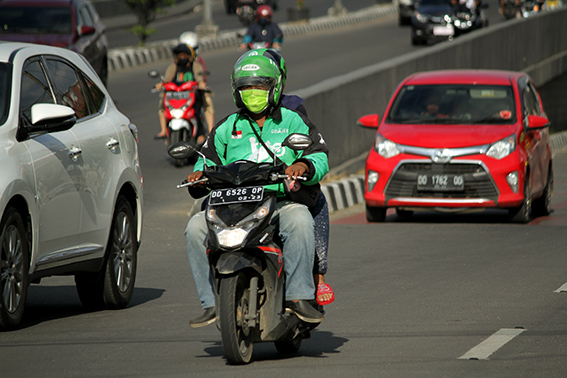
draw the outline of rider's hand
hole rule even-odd
[[[243,50],[247,50],[247,45],[243,43],[241,44],[240,45],[240,49]]]
[[[196,171],[187,176],[187,180],[189,183],[197,181],[202,178],[203,174],[203,172],[201,171]],[[197,185],[199,185],[198,183]]]
[[[297,179],[297,177],[301,176],[305,173],[309,171],[308,167],[305,163],[301,162],[297,162],[288,167],[285,171],[285,174],[287,174],[289,179]]]
[[[163,87],[163,83],[157,83],[155,86],[155,88],[159,90]]]

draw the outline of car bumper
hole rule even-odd
[[[366,164],[365,199],[368,206],[379,207],[429,208],[461,210],[479,208],[509,208],[519,206],[523,200],[524,166],[516,151],[502,160],[496,160],[483,155],[472,156],[457,158],[446,164],[435,164],[428,158],[405,155],[401,155],[388,159],[383,159],[372,149]],[[418,189],[418,175],[425,172],[434,172],[441,175],[455,175],[462,176],[464,180],[464,185],[462,189],[452,190],[428,190]],[[518,184],[514,190],[508,182],[507,176],[517,171]],[[378,180],[373,188],[369,188],[368,180],[369,172],[377,172]]]

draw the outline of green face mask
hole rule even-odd
[[[253,113],[258,114],[265,110],[268,105],[268,91],[264,90],[256,89],[249,89],[245,90],[241,90],[240,92],[243,102],[247,109]]]

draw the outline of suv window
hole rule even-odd
[[[37,6],[33,7],[25,6],[3,6],[0,12],[0,23],[3,33],[59,33],[66,34],[71,33],[72,26],[71,21],[71,12],[69,7],[57,7]]]
[[[51,104],[55,103],[54,99],[50,90],[46,76],[38,57],[25,63],[22,78],[21,86],[20,109],[21,121],[23,125],[31,125],[31,108],[34,104],[41,103],[47,103]]]
[[[54,90],[57,101],[57,103],[68,106],[75,110],[76,115],[79,120],[93,113],[89,109],[87,98],[85,94],[84,88],[79,78],[75,69],[70,65],[62,61],[51,58],[47,58],[46,61],[54,87]]]
[[[94,23],[90,13],[89,12],[86,6],[84,6],[79,9],[79,16],[78,25],[81,26],[94,26]]]
[[[0,63],[0,125],[4,124],[8,115],[10,94],[11,90],[10,79],[10,65],[5,63]]]
[[[84,75],[82,75],[84,83],[86,84],[87,90],[90,95],[89,97],[91,102],[90,101],[91,108],[93,113],[97,113],[102,111],[102,109],[105,99],[105,95],[94,83],[91,79]]]
[[[531,83],[528,83],[525,88],[523,92],[523,97],[524,107],[527,115],[540,115],[541,111],[538,99],[537,94]]]

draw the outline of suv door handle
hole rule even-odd
[[[79,157],[82,153],[82,150],[79,148],[75,146],[74,146],[69,150],[68,156],[75,162],[77,161]]]
[[[114,151],[119,145],[119,141],[116,139],[112,137],[111,137],[109,141],[106,144],[107,148],[112,151]]]

